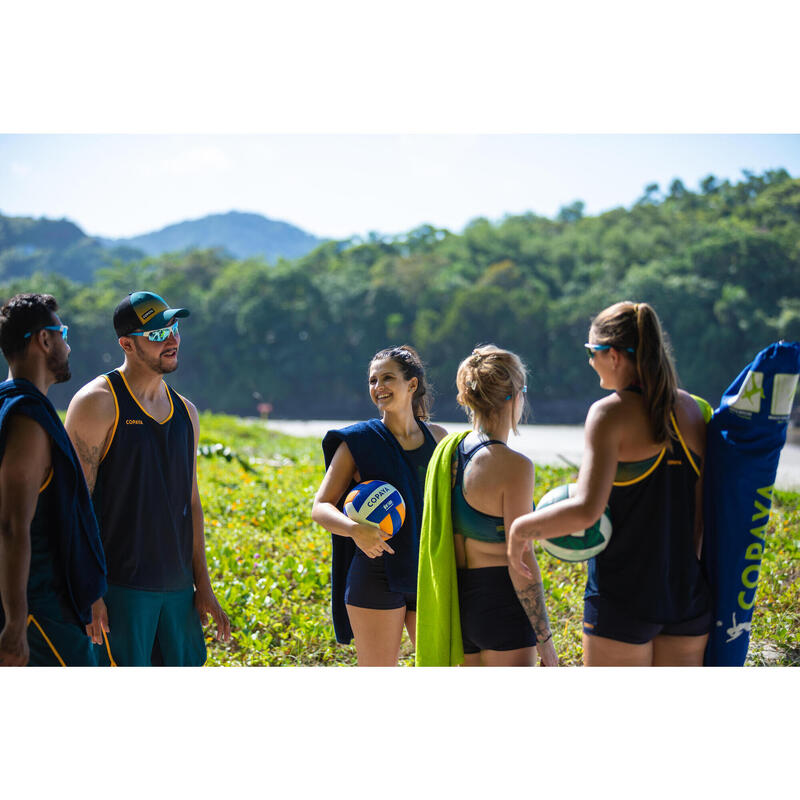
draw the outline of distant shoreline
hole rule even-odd
[[[534,463],[564,466],[568,464],[580,465],[583,452],[583,425],[520,425],[520,436],[510,435],[509,446],[529,457]],[[322,438],[328,430],[345,427],[355,420],[287,420],[269,419],[267,423],[270,429],[292,435]],[[800,444],[787,442],[782,451],[777,473],[775,487],[782,490],[800,491]],[[465,422],[449,422],[438,420],[435,421],[450,432],[469,430],[471,426]]]

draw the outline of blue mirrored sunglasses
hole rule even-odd
[[[585,343],[584,345],[588,358],[592,358],[595,352],[608,350],[614,348],[614,349],[623,350],[631,353],[635,353],[634,348],[624,348],[606,344],[606,345]]]
[[[150,331],[145,331],[133,332],[127,335],[134,336],[145,336],[150,341],[159,343],[165,341],[171,334],[178,335],[178,323],[176,322],[171,326]]]
[[[523,385],[521,392],[522,394],[526,394],[527,390],[527,385]],[[509,395],[504,399],[509,400],[512,398],[512,395]]]
[[[40,328],[30,332],[26,333],[23,338],[27,339],[40,330],[59,331],[61,334],[64,341],[67,341],[68,333],[68,325],[59,325],[43,326]]]

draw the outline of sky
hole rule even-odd
[[[648,183],[658,183],[665,192],[676,177],[693,190],[708,173],[736,182],[746,169],[757,173],[784,166],[794,177],[800,176],[800,135],[647,135],[448,134],[358,135],[317,133],[304,135],[118,135],[0,134],[0,212],[8,216],[67,217],[89,234],[114,238],[143,234],[186,219],[234,210],[251,212],[292,223],[320,237],[342,238],[369,233],[398,234],[425,223],[458,231],[477,216],[493,219],[529,211],[552,218],[563,205],[582,199],[589,215],[635,202]]]

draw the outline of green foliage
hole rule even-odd
[[[324,473],[319,439],[297,439],[271,432],[264,423],[203,413],[200,420],[201,432],[198,478],[205,512],[207,557],[213,586],[232,623],[232,643],[222,644],[208,637],[209,665],[355,665],[355,648],[336,644],[330,614],[330,535],[310,520],[312,501]],[[800,515],[800,494],[777,491],[769,525],[747,664],[800,664],[800,607],[797,592]],[[541,569],[555,645],[563,665],[581,664],[582,610],[587,566],[558,561],[537,546],[536,555]],[[538,465],[535,501],[551,488],[576,479],[574,469]],[[400,659],[404,665],[413,665],[413,649],[405,638]]]
[[[497,223],[475,218],[459,236],[427,224],[394,238],[374,234],[345,241],[327,241],[296,261],[236,260],[220,251],[203,250],[116,263],[98,272],[92,286],[38,273],[0,286],[1,294],[38,288],[55,292],[71,330],[73,387],[116,365],[122,358],[111,325],[112,309],[127,292],[146,287],[193,311],[182,323],[181,366],[172,381],[201,408],[245,415],[254,415],[258,401],[272,403],[274,417],[353,419],[372,414],[365,386],[366,366],[374,353],[385,346],[409,342],[421,352],[437,395],[435,409],[438,419],[459,418],[454,382],[457,366],[476,344],[490,341],[518,352],[529,367],[529,395],[536,422],[578,423],[597,394],[596,375],[586,366],[581,347],[593,314],[620,299],[645,300],[655,306],[671,339],[682,386],[715,402],[735,375],[761,349],[777,339],[800,340],[800,181],[780,169],[732,183],[708,176],[695,193],[675,179],[665,194],[653,183],[630,209],[618,208],[591,218],[578,200],[552,220],[529,213],[505,217]],[[54,402],[65,406],[74,388],[54,387]],[[18,243],[20,232],[0,230],[2,241]]]

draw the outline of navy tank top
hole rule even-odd
[[[170,402],[170,413],[161,423],[147,413],[131,392],[123,375],[115,370],[104,375],[115,398],[117,413],[111,440],[99,466],[93,499],[107,561],[109,584],[155,591],[179,591],[193,586],[192,557],[193,533],[191,503],[195,446],[192,422],[185,404],[178,394],[164,383]]]
[[[68,601],[66,584],[62,570],[55,568],[60,561],[58,540],[56,535],[59,511],[54,489],[54,472],[52,467],[48,476],[40,488],[35,511],[30,528],[30,560],[29,577],[26,591],[29,613],[39,617],[44,616],[80,624],[79,620]],[[4,611],[0,602],[0,626],[5,624]]]
[[[700,458],[689,450],[672,415],[672,425],[678,439],[671,451],[665,446],[656,456],[641,462],[620,462],[608,503],[613,527],[610,541],[606,549],[589,561],[585,596],[601,596],[624,607],[626,612],[644,621],[660,624],[677,623],[703,615],[709,609],[709,591],[694,547],[695,490],[700,471]]]
[[[413,471],[420,488],[421,496],[424,496],[425,482],[428,464],[436,446],[436,442],[426,424],[422,423],[421,427],[424,437],[424,443],[419,447],[412,450],[403,450],[403,454],[410,465]]]
[[[54,568],[58,560],[58,544],[54,534],[56,516],[58,512],[55,500],[54,485],[54,473],[51,467],[48,477],[40,489],[35,512],[30,526],[31,558],[27,595],[30,602],[35,602],[37,598],[48,598],[54,595],[63,596],[67,592],[62,574]]]
[[[485,440],[468,452],[463,451],[464,441],[460,442],[456,450],[456,469],[455,482],[451,493],[453,532],[468,538],[491,543],[501,543],[505,541],[504,519],[486,514],[474,508],[467,502],[463,492],[463,481],[465,468],[473,456],[482,448],[492,444],[506,444],[498,440]]]

